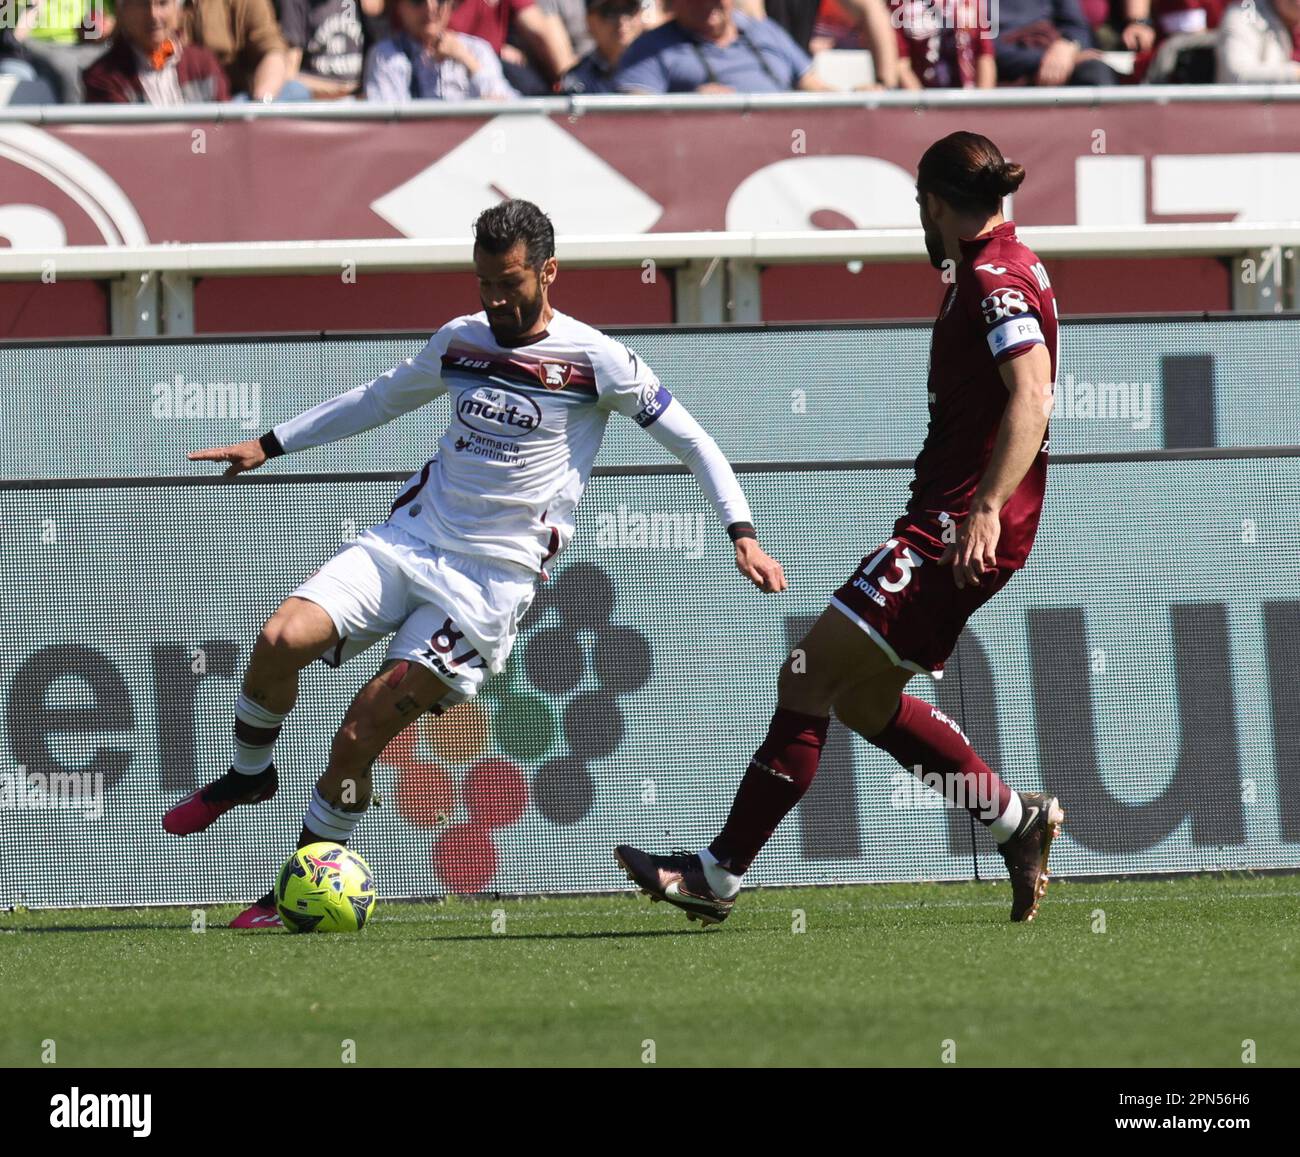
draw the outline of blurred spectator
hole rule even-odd
[[[1218,67],[1218,82],[1236,84],[1300,82],[1300,64],[1297,60],[1297,51],[1300,46],[1300,0],[1243,0],[1224,12],[1219,28]]]
[[[1228,0],[1154,0],[1153,11],[1156,29],[1161,38],[1181,34],[1198,33],[1216,29],[1220,24],[1224,10],[1228,5]]]
[[[1081,10],[1093,36],[1094,45],[1102,51],[1129,51],[1140,54],[1148,51],[1155,45],[1156,29],[1151,16],[1152,0],[1080,0]]]
[[[644,30],[641,0],[585,0],[587,25],[594,47],[561,79],[562,92],[593,94],[618,92],[612,81],[625,50]]]
[[[116,30],[108,49],[82,74],[87,103],[146,103],[156,106],[175,106],[189,103],[226,101],[229,97],[227,80],[215,56],[200,45],[183,46],[180,36],[180,11],[178,0],[118,0]]]
[[[22,45],[23,55],[54,89],[57,97],[62,103],[80,103],[84,96],[81,79],[82,70],[103,53],[107,44],[107,29],[97,22],[97,16],[104,10],[89,0],[27,0],[25,9],[21,0],[11,0],[3,6],[7,17],[18,14],[13,29],[14,39]]]
[[[994,88],[997,81],[993,30],[981,26],[982,8],[980,0],[945,0],[937,5],[931,0],[896,0],[890,17],[897,26],[902,86],[910,89],[929,88]]]
[[[808,50],[815,56],[817,52],[838,49],[863,49],[865,44],[860,26],[850,17],[838,0],[819,0],[815,21]]]
[[[671,18],[668,10],[673,0],[642,0],[642,20],[644,28],[648,31],[661,25]]]
[[[369,54],[365,75],[365,95],[367,100],[402,104],[414,99],[457,101],[476,99],[510,99],[518,95],[504,78],[501,62],[489,44],[479,37],[450,30],[449,23],[456,0],[396,0],[401,31],[376,45]]]
[[[898,87],[899,48],[887,0],[831,0],[845,22],[846,31],[857,36],[853,47],[864,46],[870,51],[877,85],[886,88]],[[833,48],[833,44],[813,43],[824,6],[824,0],[735,0],[740,10],[754,17],[771,19],[783,27],[804,51],[812,53]]]
[[[1078,85],[1111,85],[1118,82],[1118,75],[1099,58],[1077,0],[1000,0],[998,33],[995,54],[998,79],[1001,84],[1026,84],[1043,86]]]
[[[810,56],[773,20],[757,20],[733,9],[733,0],[673,0],[672,19],[639,37],[627,50],[615,78],[619,91],[650,94],[696,92],[701,93],[831,91],[815,74]]]
[[[588,26],[587,15],[589,7],[585,0],[535,0],[542,11],[562,25],[575,57],[582,58],[589,54],[596,45]]]
[[[452,15],[450,27],[453,31],[470,34],[485,40],[499,57],[507,80],[518,93],[527,96],[547,95],[553,92],[553,86],[577,60],[561,23],[552,18],[531,0],[465,0]],[[528,62],[530,57],[538,63],[536,67]]]
[[[9,95],[7,103],[13,105],[42,105],[58,103],[57,90],[59,86],[55,78],[44,76],[37,64],[28,58],[25,50],[11,27],[0,27],[0,76],[13,77],[17,83]]]
[[[227,77],[233,99],[274,100],[310,100],[311,94],[301,82],[288,79],[286,48],[270,0],[185,0],[182,23],[187,43],[202,45],[211,51],[221,65]]]
[[[309,91],[313,99],[337,99],[357,92],[361,82],[366,44],[362,8],[370,8],[369,15],[376,16],[383,13],[383,0],[362,0],[360,9],[356,0],[277,0],[281,33],[287,45],[286,71],[288,79],[296,79]]]

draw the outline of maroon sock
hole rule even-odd
[[[709,849],[722,865],[737,875],[743,874],[784,817],[799,801],[814,779],[830,719],[778,708],[772,719],[766,738],[751,761],[736,796],[726,824]]]
[[[967,808],[975,818],[986,825],[992,824],[1006,809],[1012,797],[1011,789],[981,759],[957,724],[942,712],[916,697],[902,694],[899,708],[889,724],[869,741],[895,758],[904,768],[915,773],[928,785],[938,790],[951,802]]]

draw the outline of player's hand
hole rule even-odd
[[[257,468],[266,461],[267,457],[258,440],[254,439],[229,446],[192,451],[186,456],[192,461],[203,461],[226,462],[230,464],[224,472],[223,477],[229,478],[243,472]]]
[[[735,543],[736,564],[739,571],[763,592],[772,593],[785,590],[787,586],[782,567],[778,561],[766,554],[754,538],[740,538]]]
[[[1000,518],[996,511],[973,513],[959,524],[955,542],[948,545],[939,561],[939,565],[952,565],[954,580],[958,588],[963,589],[968,583],[979,587],[981,576],[996,572],[996,549],[1000,536]]]

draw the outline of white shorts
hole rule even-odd
[[[324,663],[337,668],[392,632],[387,658],[419,662],[443,680],[452,689],[439,705],[444,708],[473,697],[488,675],[502,670],[512,648],[519,623],[534,597],[536,574],[516,562],[444,551],[387,523],[366,529],[291,593],[320,605],[329,615],[339,635],[339,643],[322,657]]]

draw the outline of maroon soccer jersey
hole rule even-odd
[[[928,382],[930,427],[917,461],[906,514],[896,524],[894,534],[903,540],[930,539],[917,544],[941,551],[944,524],[964,519],[989,463],[1009,395],[998,368],[1001,364],[1026,353],[1037,344],[1045,344],[1050,357],[1053,382],[1057,371],[1058,316],[1054,294],[1044,267],[1035,254],[1016,238],[1014,222],[1007,221],[981,237],[959,241],[963,257],[933,329]],[[1035,537],[1045,488],[1048,444],[1046,437],[1040,452],[1001,512],[1001,532],[996,554],[998,565],[1017,569],[1024,564]]]

